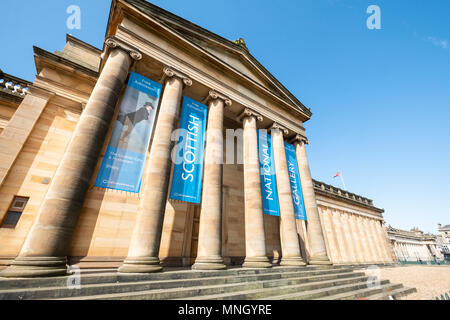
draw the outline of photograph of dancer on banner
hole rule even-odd
[[[148,143],[149,135],[151,132],[148,127],[152,127],[154,122],[158,99],[152,96],[130,87],[128,87],[126,92],[117,118],[111,139],[110,145],[121,149],[133,151],[139,153],[145,153]]]

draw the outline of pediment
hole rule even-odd
[[[244,45],[223,38],[186,20],[143,0],[120,0],[134,7],[146,15],[158,20],[194,46],[200,48],[226,65],[234,72],[268,91],[293,107],[299,110],[309,118],[312,112],[307,108],[288,90],[263,66],[255,59]]]

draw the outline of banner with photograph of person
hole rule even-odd
[[[104,157],[100,170],[94,186],[130,192],[139,193],[147,153],[153,129],[162,88],[161,84],[144,77],[134,72],[130,72],[128,84],[123,97],[107,150]]]
[[[205,136],[207,117],[207,106],[187,97],[183,97],[182,112],[180,123],[178,143],[176,147],[176,152],[174,158],[174,167],[169,199],[172,199],[191,203],[200,204],[201,200]]]
[[[263,208],[264,214],[276,216],[280,216],[278,195],[275,168],[271,135],[267,133],[267,130],[257,130],[258,136],[258,146],[261,181],[261,185]]]
[[[295,147],[291,144],[285,142],[285,151],[290,182],[292,199],[293,201],[294,211],[296,219],[306,221],[306,214],[301,184]]]

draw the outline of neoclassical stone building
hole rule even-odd
[[[312,180],[306,153],[307,140],[304,125],[313,114],[253,57],[242,39],[232,42],[142,0],[113,0],[103,49],[98,49],[69,35],[64,50],[53,53],[34,47],[37,77],[32,84],[5,74],[0,100],[0,261],[3,277],[27,277],[65,274],[68,263],[86,267],[118,267],[121,273],[161,271],[162,266],[191,266],[196,269],[223,269],[230,265],[267,268],[275,264],[301,266],[306,265],[392,263],[393,255],[382,216],[383,210],[375,207],[370,199]],[[119,106],[125,99],[127,83],[131,87],[131,74],[142,76],[155,87],[161,86],[159,104],[145,107],[155,111],[154,129],[144,159],[145,165],[137,193],[99,186],[97,182],[118,122],[128,128],[137,116],[122,117]],[[173,134],[180,124],[183,96],[207,106],[206,132],[220,132],[225,136],[226,129],[243,130],[242,139],[223,139],[213,134],[206,134],[204,154],[206,160],[220,159],[232,149],[242,151],[244,161],[205,161],[203,168],[201,203],[194,203],[169,199],[174,167],[170,157],[174,143]],[[264,214],[258,154],[258,129],[267,129],[271,137],[280,216]],[[285,141],[292,144],[297,161],[307,221],[296,218],[293,197],[291,167],[287,166]],[[15,93],[10,83],[20,84]]]
[[[421,262],[434,261],[438,259],[442,261],[444,258],[438,245],[436,235],[430,234],[426,234],[417,228],[414,228],[409,231],[394,228],[390,226],[388,228],[388,235],[397,260],[407,262]]]

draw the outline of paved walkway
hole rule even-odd
[[[401,283],[406,287],[415,287],[418,291],[403,298],[404,300],[434,300],[436,296],[439,296],[444,293],[450,291],[450,266],[422,266],[411,265],[407,266],[386,268],[380,268],[380,279],[390,280],[391,283]]]

